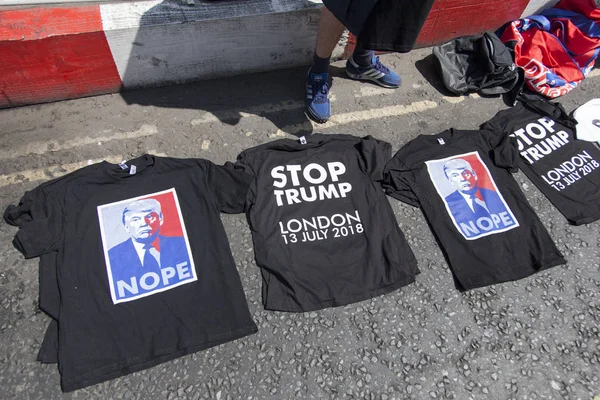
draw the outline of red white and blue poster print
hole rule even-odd
[[[489,171],[476,151],[437,160],[431,160],[426,162],[427,167],[430,178],[445,205],[448,213],[458,231],[468,240],[472,240],[517,228],[519,224],[493,180]]]
[[[592,0],[561,0],[555,7],[544,10],[538,15],[532,15],[522,19],[513,21],[505,28],[500,38],[514,52],[515,64],[524,70],[526,83],[529,89],[551,98],[562,96],[571,90],[590,73],[600,52],[600,10]]]
[[[198,280],[182,215],[175,188],[99,206],[97,208],[111,296],[114,304],[130,301],[168,290]]]

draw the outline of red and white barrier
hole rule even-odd
[[[38,7],[22,10],[0,11],[0,107],[7,107],[72,98],[104,93],[118,92],[121,88],[121,81],[105,36],[98,6],[82,6],[65,8],[50,8]]]
[[[183,1],[167,0],[152,0],[126,3],[0,10],[0,108],[54,101],[120,91],[126,89],[156,86],[305,65],[311,61],[319,15],[320,1],[300,2],[293,0],[242,0],[238,2],[205,2],[189,5]],[[504,22],[518,18],[529,10],[536,10],[554,2],[550,0],[508,0],[504,2],[484,0],[437,0],[418,40],[418,46],[428,46],[460,36],[497,28]]]

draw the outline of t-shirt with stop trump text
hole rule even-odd
[[[239,155],[236,165],[253,177],[247,197],[246,211],[253,238],[256,261],[261,270],[263,280],[262,291],[263,304],[266,309],[297,312],[313,310],[355,302],[393,291],[414,281],[418,271],[415,258],[399,228],[388,200],[380,185],[384,166],[391,156],[391,144],[367,136],[363,138],[346,135],[313,134],[307,138],[305,143],[289,139],[278,140],[246,150]]]
[[[539,101],[531,101],[527,103],[520,103],[513,108],[501,111],[493,118],[481,126],[486,129],[516,138],[514,142],[520,156],[519,167],[538,188],[573,225],[587,224],[600,219],[600,150],[595,143],[576,140],[576,121],[567,115],[564,109],[559,104]],[[535,106],[540,103],[544,104],[544,109]]]

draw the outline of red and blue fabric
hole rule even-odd
[[[600,52],[600,11],[592,0],[562,0],[553,8],[542,11],[539,15],[533,15],[510,23],[503,31],[501,39],[506,45],[514,50],[516,65],[524,69],[526,85],[529,89],[550,98],[562,96],[571,90],[589,74]]]

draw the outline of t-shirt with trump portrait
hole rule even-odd
[[[256,260],[263,277],[262,297],[265,309],[295,312],[307,311],[352,303],[387,293],[413,282],[418,272],[415,258],[396,222],[392,209],[380,185],[384,165],[391,156],[391,144],[369,137],[361,138],[348,135],[332,135],[314,134],[306,138],[305,143],[289,139],[277,140],[245,151],[238,156],[237,166],[253,177],[247,200],[247,215],[253,238]]]
[[[421,135],[401,148],[386,166],[384,184],[389,195],[408,204],[421,208],[445,252],[458,289],[462,291],[497,283],[520,279],[541,270],[565,263],[563,257],[521,191],[510,172],[517,166],[519,154],[508,136],[486,131],[462,131],[451,129],[435,135]]]
[[[63,391],[72,391],[257,332],[250,314],[219,213],[242,213],[249,180],[244,173],[200,159],[176,159],[146,155],[117,165],[104,162],[86,167],[27,192],[18,205],[8,207],[4,216],[7,222],[20,227],[12,243],[28,258],[40,257],[40,289],[50,292],[40,297],[40,306],[57,321],[50,325],[39,359],[53,361],[57,351]]]

